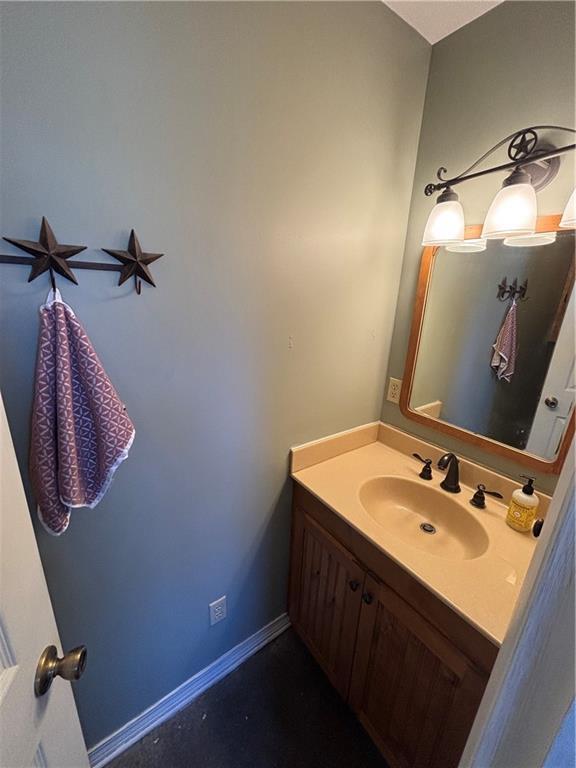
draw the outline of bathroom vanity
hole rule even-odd
[[[430,482],[418,477],[423,465],[412,457],[414,450],[436,462],[442,451],[384,424],[373,424],[295,449],[292,453],[292,475],[294,482],[289,612],[294,627],[338,691],[349,704],[392,767],[426,766],[448,768],[457,766],[514,607],[536,540],[511,530],[504,524],[505,506],[490,498],[481,511],[468,504],[479,481],[507,498],[518,484],[469,462],[461,461],[462,493],[449,495],[438,486],[445,475],[436,469]],[[544,513],[549,500],[543,496]]]

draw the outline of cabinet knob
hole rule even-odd
[[[367,592],[362,595],[362,599],[366,604],[370,605],[373,601],[374,598],[372,594],[373,593]]]
[[[360,586],[360,582],[357,580],[353,579],[348,582],[350,589],[354,592],[356,592]]]

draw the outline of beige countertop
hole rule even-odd
[[[447,559],[418,548],[384,529],[364,508],[359,497],[360,488],[369,479],[381,476],[403,477],[438,489],[445,473],[435,470],[433,481],[425,482],[418,477],[422,465],[410,456],[414,450],[437,460],[440,449],[383,424],[376,423],[293,449],[292,456],[292,477],[367,539],[411,574],[496,644],[501,644],[509,624],[520,589],[537,542],[530,534],[517,533],[504,523],[510,493],[519,485],[511,480],[465,460],[461,460],[461,493],[453,496],[463,507],[463,512],[474,516],[488,535],[488,546],[480,556],[469,559]],[[486,496],[486,509],[477,509],[468,503],[479,481],[504,494],[502,503]],[[538,515],[545,512],[551,499],[540,494],[541,503]]]

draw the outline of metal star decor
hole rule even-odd
[[[510,143],[508,150],[509,157],[513,160],[521,159],[531,154],[537,145],[538,137],[535,131],[530,129],[529,129],[518,132]]]
[[[141,286],[139,278],[141,278],[151,285],[155,287],[155,283],[147,266],[160,258],[165,254],[143,252],[134,230],[132,229],[130,234],[128,250],[101,249],[118,260],[124,265],[121,271],[118,285],[122,285],[127,280],[133,276],[135,278],[137,294],[140,294]]]
[[[32,255],[34,258],[28,280],[29,283],[45,272],[53,270],[73,283],[78,284],[75,276],[66,260],[86,249],[86,246],[59,244],[46,218],[43,216],[38,242],[8,238],[4,237],[3,239],[18,248]]]

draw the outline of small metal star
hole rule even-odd
[[[538,137],[535,131],[530,129],[519,132],[515,135],[510,143],[508,150],[508,155],[512,160],[521,159],[531,154],[535,148],[538,141]]]
[[[45,272],[53,270],[74,283],[78,284],[75,276],[66,260],[86,249],[86,246],[82,246],[59,244],[46,218],[42,217],[39,242],[13,239],[5,237],[3,239],[20,249],[34,256],[35,261],[32,265],[28,281],[32,281]]]
[[[151,285],[155,287],[155,283],[147,266],[161,257],[165,254],[143,252],[134,230],[132,229],[129,240],[128,250],[101,249],[118,260],[124,265],[121,271],[118,285],[122,285],[126,280],[133,276],[136,280],[137,292],[140,293],[138,278],[141,278]]]

